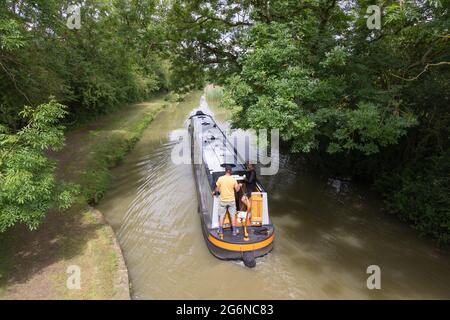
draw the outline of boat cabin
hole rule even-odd
[[[217,179],[225,174],[225,166],[231,166],[233,171],[233,176],[238,183],[242,183],[242,188],[236,195],[236,202],[237,211],[246,211],[246,206],[241,200],[243,194],[246,190],[246,183],[245,176],[247,169],[245,162],[234,147],[228,140],[225,134],[217,125],[211,116],[201,112],[190,117],[191,121],[190,126],[193,152],[194,156],[194,164],[200,180],[199,184],[202,188],[201,193],[208,199],[205,207],[207,208],[209,213],[207,219],[208,228],[218,228],[218,209],[219,201],[218,197],[210,197],[207,193],[211,194],[216,187]],[[252,193],[251,201],[252,215],[248,225],[255,226],[260,226],[270,224],[268,212],[267,194],[262,185],[258,181],[256,191]],[[230,227],[230,223],[228,213],[225,219],[224,228]],[[237,223],[243,225],[243,221]]]

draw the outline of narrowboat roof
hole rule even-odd
[[[234,172],[241,172],[246,170],[245,162],[242,159],[237,153],[234,147],[228,140],[225,134],[218,126],[211,115],[206,114],[201,110],[195,112],[190,118],[192,122],[194,130],[194,135],[198,138],[202,137],[202,142],[203,160],[207,167],[211,173],[220,172],[224,172],[227,165],[231,166]]]

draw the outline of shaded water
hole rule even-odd
[[[199,105],[200,93],[188,95],[187,100],[160,113],[145,132],[143,138],[120,166],[113,170],[113,183],[98,207],[116,231],[129,269],[133,298],[142,299],[250,299],[405,298],[450,298],[450,255],[448,251],[436,249],[428,240],[418,238],[417,234],[400,222],[379,212],[381,204],[367,192],[350,188],[347,192],[336,192],[340,185],[335,181],[330,183],[302,170],[301,165],[285,156],[280,156],[280,171],[276,176],[261,178],[269,192],[269,210],[276,228],[275,248],[269,255],[257,260],[257,268],[247,269],[239,262],[224,262],[213,257],[208,251],[201,232],[193,174],[190,165],[174,165],[170,159],[171,150],[178,141],[174,138],[179,130],[184,130],[184,123],[191,110]],[[368,290],[366,268],[374,264],[381,267],[381,290]],[[225,120],[225,113],[215,110],[218,122]]]

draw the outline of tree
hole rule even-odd
[[[243,128],[279,128],[281,137],[292,151],[322,162],[336,174],[363,178],[367,181],[374,182],[384,176],[397,176],[379,184],[391,210],[411,221],[425,233],[448,241],[448,203],[440,200],[448,196],[447,181],[436,183],[431,197],[418,197],[408,191],[413,183],[417,185],[416,190],[425,190],[426,181],[434,181],[437,174],[446,170],[445,160],[450,146],[450,112],[448,105],[450,98],[450,40],[448,30],[450,20],[448,0],[380,1],[292,0],[258,1],[197,1],[187,4],[177,2],[169,16],[176,29],[185,26],[185,31],[177,33],[174,39],[178,57],[183,57],[198,70],[202,70],[213,82],[226,84],[223,104],[234,111],[233,126]],[[367,28],[367,6],[375,4],[381,7],[382,25],[380,30]],[[409,172],[422,172],[420,179],[409,179]],[[436,164],[431,170],[426,164],[431,161]]]
[[[23,223],[31,229],[36,229],[49,209],[66,209],[73,203],[76,186],[57,183],[54,176],[55,163],[47,158],[45,154],[47,150],[57,150],[63,146],[64,136],[64,127],[58,124],[67,113],[66,108],[52,99],[47,103],[41,105],[35,109],[27,107],[21,112],[21,116],[27,120],[27,124],[16,133],[12,133],[4,126],[0,126],[0,233],[18,223]]]
[[[24,124],[19,112],[23,105],[37,106],[46,102],[50,94],[68,107],[67,121],[74,121],[80,118],[106,112],[118,105],[142,100],[157,91],[167,86],[167,76],[165,71],[163,54],[160,49],[162,45],[161,34],[162,23],[159,18],[158,0],[133,1],[123,0],[108,1],[98,0],[72,1],[81,8],[81,28],[72,30],[66,26],[68,1],[54,0],[21,1],[7,0],[0,3],[0,122],[16,131]]]

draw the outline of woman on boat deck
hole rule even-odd
[[[225,169],[225,175],[218,178],[216,184],[216,188],[213,194],[220,192],[220,201],[218,213],[219,217],[219,231],[218,229],[219,236],[223,237],[223,230],[222,228],[227,209],[230,215],[230,218],[233,229],[233,235],[236,236],[238,232],[236,225],[236,207],[235,192],[238,192],[240,190],[240,186],[237,182],[234,177],[231,176],[232,172],[231,166],[227,166]]]
[[[250,220],[251,218],[251,199],[252,191],[253,193],[256,189],[256,185],[257,179],[256,174],[255,165],[251,163],[247,163],[247,168],[248,170],[245,175],[246,175],[246,188],[245,192],[240,200],[246,205],[247,209],[247,219]]]

